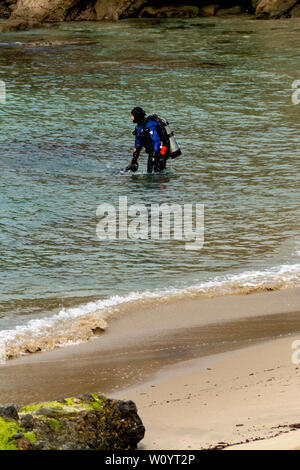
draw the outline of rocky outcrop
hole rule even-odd
[[[132,17],[187,18],[199,16],[213,16],[218,8],[226,8],[234,6],[238,4],[239,0],[220,0],[215,4],[211,4],[206,0],[190,0],[186,2],[183,0],[179,0],[158,2],[157,0],[47,0],[0,0],[0,13],[6,18],[11,14],[10,19],[15,20],[22,20],[23,23],[32,21],[37,22],[54,22],[78,20],[115,20]],[[251,0],[240,0],[244,6],[245,2],[251,6]]]
[[[262,19],[275,18],[279,18],[284,15],[295,6],[298,0],[259,0],[256,7],[255,14],[257,18]]]
[[[25,19],[34,18],[39,21],[45,21],[52,22],[70,20],[117,20],[122,17],[126,17],[137,16],[137,13],[143,5],[147,3],[147,0],[60,0],[18,0],[16,8],[12,15],[12,18],[21,18]]]
[[[220,0],[215,4],[211,4],[205,0],[190,0],[186,2],[178,0],[172,1],[159,2],[155,0],[113,0],[109,2],[105,0],[97,0],[95,6],[98,20],[116,20],[122,18],[132,17],[145,18],[191,18],[201,16],[214,16],[216,12],[220,7],[224,8],[229,7],[236,6],[239,0]],[[247,0],[241,0],[242,7],[239,8],[239,13],[251,7],[251,0],[247,4]]]
[[[234,7],[225,9],[218,9],[216,12],[216,16],[223,16],[234,15],[238,15],[242,13],[242,7],[238,5]]]
[[[215,4],[210,4],[208,5],[203,6],[205,7],[200,8],[199,15],[200,13],[200,16],[208,17],[209,16],[214,16],[218,10],[219,6]]]
[[[190,18],[199,16],[200,10],[199,6],[191,5],[169,5],[167,6],[157,6],[159,7],[151,6],[147,6],[143,8],[139,14],[139,17],[156,17],[161,18],[159,17],[166,18]]]
[[[39,22],[34,20],[24,20],[20,18],[21,19],[12,19],[14,20],[9,19],[5,21],[0,22],[0,33],[3,32],[10,32],[26,30],[35,28],[36,27],[40,27],[43,25]]]
[[[17,5],[15,9],[12,14],[11,19],[19,19],[28,20],[33,19],[37,21],[61,21],[65,20],[67,15],[70,10],[78,5],[78,0],[18,0]]]
[[[15,8],[16,6],[17,0],[0,0],[0,18],[9,18],[12,12]]]
[[[95,7],[96,14],[97,20],[117,20],[120,18],[132,17],[137,16],[139,11],[147,2],[147,0],[109,0],[111,1],[103,0],[96,0]]]
[[[10,16],[11,12],[11,10],[9,8],[7,3],[3,1],[0,1],[0,18],[8,18]]]
[[[11,405],[0,407],[0,450],[133,450],[144,436],[145,430],[141,420],[137,413],[136,405],[131,401],[111,400],[97,394],[87,394],[77,398],[66,398],[59,401],[42,403],[21,407]]]
[[[299,17],[299,9],[293,8],[300,0],[221,0],[211,4],[208,0],[164,0],[160,2],[156,0],[41,0],[0,0],[0,17],[21,22],[18,29],[17,23],[0,26],[2,31],[22,29],[41,22],[79,21],[88,20],[117,20],[131,17],[140,18],[153,17],[164,18],[190,18],[200,16],[221,16],[230,14],[255,13],[256,17],[262,19],[285,17]]]
[[[291,19],[292,18],[299,18],[300,16],[300,4],[298,4],[294,6],[290,12]]]

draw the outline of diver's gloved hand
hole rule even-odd
[[[125,171],[129,171],[136,172],[138,169],[138,163],[137,161],[139,156],[139,152],[135,151],[133,154],[133,157],[131,163],[125,169]]]
[[[137,162],[133,163],[135,162],[131,162],[130,165],[128,165],[125,169],[125,171],[129,171],[136,172],[138,169],[138,164]]]

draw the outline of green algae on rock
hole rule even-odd
[[[60,400],[40,403],[19,407],[12,405],[0,407],[0,450],[131,450],[136,448],[139,441],[144,437],[145,429],[137,413],[136,405],[131,401],[112,400],[98,394],[86,394],[78,398],[70,397]]]
[[[7,418],[0,418],[0,450],[21,450],[24,446],[25,442],[28,448],[32,448],[31,445],[35,440],[35,435],[31,432],[27,432],[15,422]]]

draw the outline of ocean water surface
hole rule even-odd
[[[0,349],[7,357],[89,339],[97,327],[104,328],[108,313],[128,302],[147,301],[169,295],[213,295],[290,287],[300,284],[300,183],[299,178],[300,106],[292,103],[292,83],[300,78],[300,59],[296,49],[300,26],[291,20],[259,22],[246,16],[235,18],[200,18],[188,20],[124,20],[114,23],[65,23],[26,32],[2,34],[0,38],[0,79],[6,83],[6,104],[0,104],[0,144]],[[120,196],[127,196],[129,204],[205,204],[205,244],[200,251],[187,251],[183,240],[119,240],[101,241],[96,237],[97,208],[102,202],[118,206]],[[168,163],[168,170],[162,175],[146,175],[146,155],[141,155],[139,172],[133,175],[119,172],[130,161],[134,141],[129,111],[135,106],[142,106],[148,113],[157,112],[170,121],[184,155]]]

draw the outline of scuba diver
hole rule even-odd
[[[135,135],[135,146],[131,163],[124,170],[135,172],[138,170],[138,159],[143,146],[148,154],[147,167],[147,173],[160,172],[166,168],[166,162],[169,157],[174,158],[181,155],[181,151],[169,127],[168,122],[161,118],[156,114],[146,117],[146,112],[140,107],[135,107],[131,112],[131,119],[136,125],[133,135]]]

